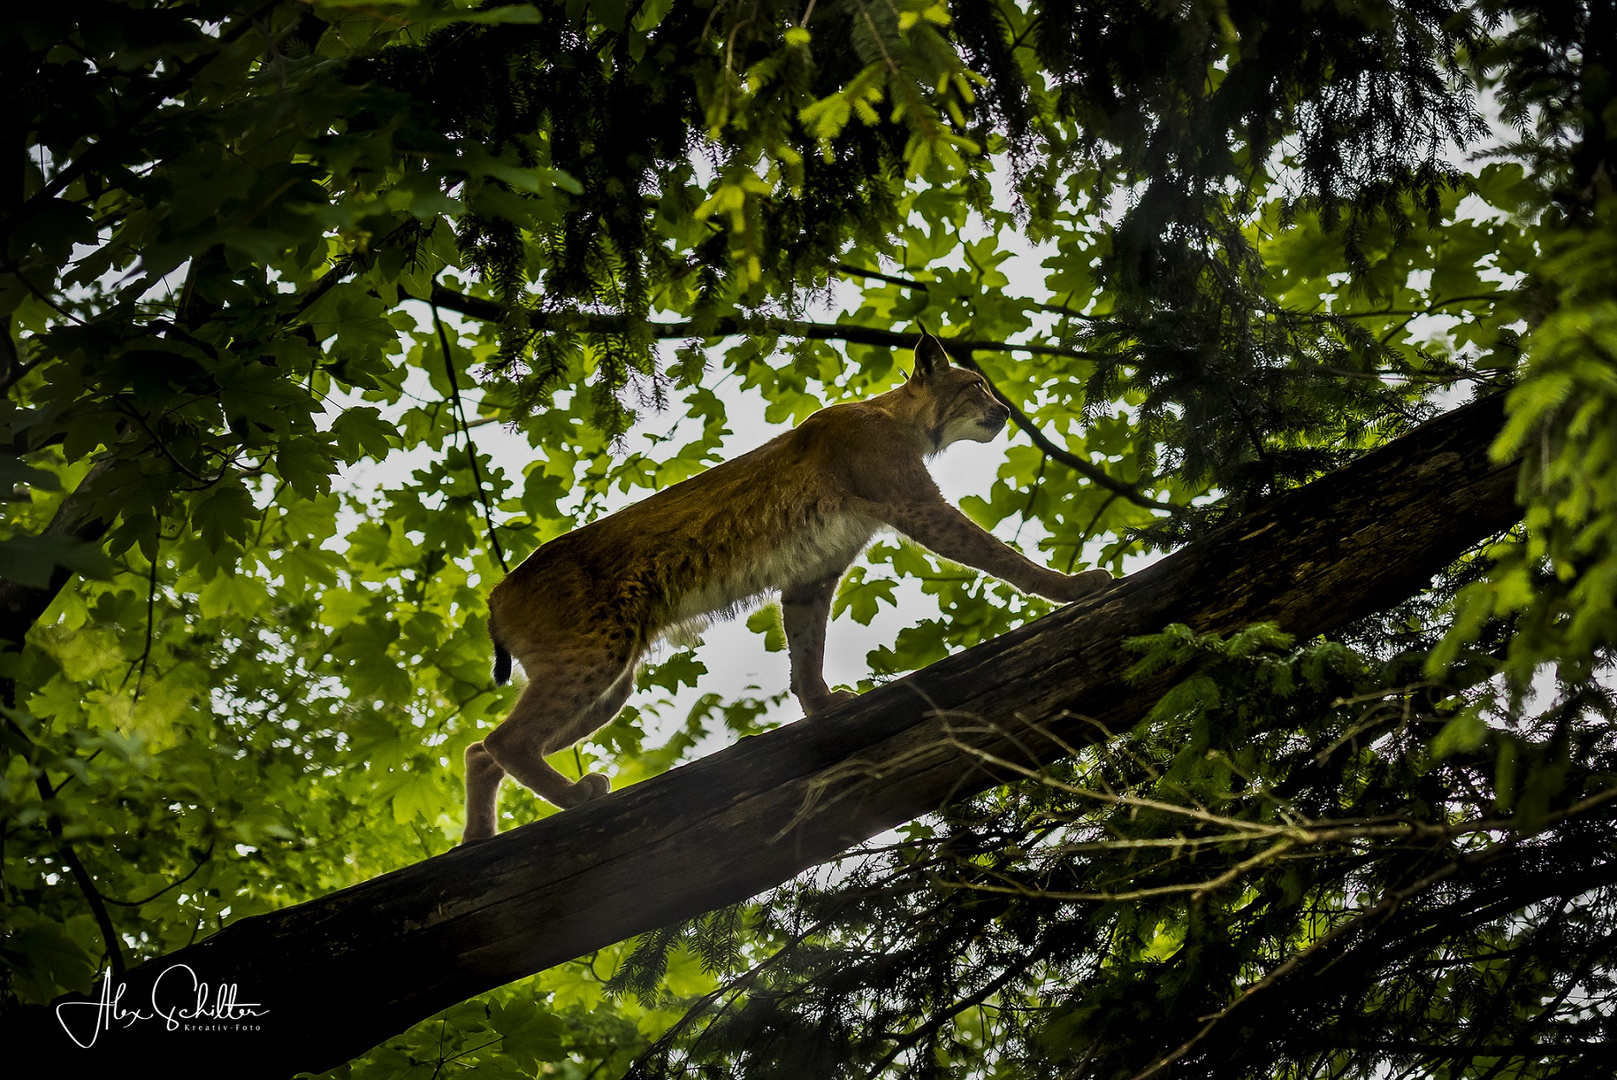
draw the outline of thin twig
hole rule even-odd
[[[479,500],[483,507],[491,548],[504,571],[509,572],[509,567],[498,538],[491,505],[485,487],[474,443],[466,420],[449,338],[436,302],[429,301],[435,328],[440,343],[451,392],[454,413],[466,442],[466,447]]]
[[[1373,907],[1342,923],[1317,939],[1242,991],[1241,995],[1217,1013],[1212,1015],[1197,1033],[1177,1048],[1134,1076],[1130,1080],[1147,1080],[1187,1054],[1235,1009],[1294,970],[1327,945],[1364,926],[1373,918],[1389,916],[1406,900],[1451,876],[1461,868],[1463,860],[1455,860],[1405,889],[1392,894]]]
[[[158,571],[157,552],[154,550],[149,577],[149,589],[143,650],[138,663],[139,670],[133,696],[133,705],[138,705],[145,672],[147,668],[153,644],[155,601]],[[124,684],[136,666],[132,663],[124,678]],[[161,523],[156,530],[161,537]]]
[[[768,316],[723,318],[699,324],[695,321],[659,322],[627,314],[565,310],[561,311],[523,313],[529,330],[537,333],[564,330],[587,333],[621,333],[632,323],[641,323],[652,338],[660,340],[700,338],[713,339],[739,335],[782,335],[818,340],[831,340],[908,350],[915,345],[915,334],[844,324],[828,324]],[[1014,352],[1082,359],[1105,359],[1111,354],[1042,343],[1023,343],[970,339],[944,339],[944,343],[953,356],[956,351]],[[485,321],[500,321],[506,312],[498,302],[434,285],[429,301],[461,315]]]
[[[239,23],[218,37],[218,49],[198,56],[180,66],[167,78],[160,80],[132,114],[122,117],[114,134],[94,144],[60,170],[37,191],[3,219],[7,227],[35,206],[54,198],[106,157],[126,145],[139,123],[164,103],[179,96],[178,86],[189,80],[224,54],[224,46],[231,45],[248,30],[256,28],[258,16],[275,5],[276,0],[269,0],[243,15]]]
[[[108,961],[114,975],[121,976],[126,969],[120,941],[101,894],[88,870],[71,845],[63,836],[63,827],[60,815],[47,809],[45,824],[59,854],[89,906],[103,938]],[[44,768],[40,767],[35,782],[43,805],[47,807],[57,791],[50,783]]]
[[[1030,439],[1041,451],[1101,486],[1142,507],[1178,513],[1183,508],[1171,503],[1160,501],[1143,494],[1139,485],[1132,485],[1114,478],[1095,465],[1059,446],[1047,437],[1033,420],[1003,393],[970,354],[966,352],[956,357],[961,364],[983,376],[994,396],[1009,410],[1011,422],[1028,435]],[[959,348],[963,344],[956,342],[954,347]]]
[[[156,899],[166,893],[182,885],[196,875],[205,864],[211,860],[215,845],[215,841],[210,840],[208,847],[202,856],[188,873],[153,893],[138,900],[121,900],[110,897],[103,897],[107,903],[125,907],[138,908]]]
[[[1142,507],[1176,513],[1184,508],[1143,495],[1140,487],[1117,480],[1096,466],[1052,442],[1024,412],[1004,396],[973,358],[975,352],[1020,352],[1091,360],[1101,354],[1047,344],[957,339],[943,339],[946,349],[963,365],[984,376],[998,400],[1010,410],[1010,419],[1046,454],[1099,485]],[[694,322],[662,323],[647,320],[645,324],[655,339],[778,334],[817,340],[832,340],[894,348],[913,348],[914,337],[894,331],[841,324],[825,324],[771,317],[722,319],[698,329]],[[580,312],[534,313],[528,314],[529,327],[537,331],[562,328],[592,333],[619,333],[631,319],[627,316]],[[455,292],[435,284],[428,302],[470,317],[491,321],[501,319],[502,309],[496,302]]]

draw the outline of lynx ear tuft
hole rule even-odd
[[[949,368],[950,362],[941,342],[930,334],[924,332],[914,350],[916,369],[912,379],[924,379]]]

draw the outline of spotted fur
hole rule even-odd
[[[1003,428],[1009,413],[978,374],[951,365],[939,341],[924,335],[916,350],[916,371],[902,387],[866,401],[837,404],[815,413],[796,428],[756,449],[542,546],[493,590],[489,602],[497,675],[518,658],[529,680],[509,718],[466,752],[467,840],[494,834],[496,788],[507,774],[558,806],[571,806],[606,793],[610,782],[598,773],[571,782],[543,760],[608,723],[629,699],[640,657],[659,638],[682,636],[778,590],[791,663],[791,687],[808,715],[852,695],[832,692],[822,677],[824,634],[837,582],[877,530],[893,528],[938,554],[993,574],[1029,592],[1069,602],[1110,580],[1103,570],[1070,576],[1035,564],[982,529],[944,499],[924,466],[926,458],[958,440],[989,441]]]

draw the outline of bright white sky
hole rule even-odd
[[[726,699],[745,693],[761,697],[778,693],[789,685],[786,652],[766,653],[761,637],[746,629],[743,618],[710,625],[696,654],[709,671],[696,688],[686,688],[669,707],[660,710],[652,738],[678,727],[699,696],[712,692]],[[892,643],[901,627],[936,614],[936,605],[912,582],[899,585],[896,607],[883,607],[869,626],[861,626],[845,615],[833,621],[828,632],[824,674],[831,685],[854,686],[870,672],[865,658],[871,649]],[[1010,440],[1026,437],[1010,428],[991,444],[958,443],[931,461],[932,471],[946,497],[957,504],[965,495],[987,496]],[[764,420],[764,402],[730,377],[710,386],[724,402],[732,434],[723,441],[723,454],[727,459],[759,445],[787,428]],[[1036,298],[1044,295],[1042,261],[1050,254],[1007,233],[999,238],[1015,252],[1000,268],[1011,279],[1007,292]],[[432,455],[425,449],[392,455],[385,463],[348,470],[344,476],[351,490],[362,492],[401,483]],[[519,475],[532,455],[523,437],[490,424],[473,430],[475,444],[510,475]],[[676,406],[665,413],[644,412],[626,439],[622,451],[656,453],[646,435],[666,436],[680,416]],[[837,282],[829,299],[807,312],[807,316],[833,322],[841,309],[854,310],[860,302],[856,287]],[[1407,330],[1413,339],[1439,341],[1453,322],[1452,316],[1418,317]],[[768,717],[784,723],[801,715],[795,699],[789,698]],[[1023,550],[1037,558],[1037,535],[1024,528],[1021,540]],[[427,401],[437,397],[422,378],[408,389]],[[1132,573],[1161,556],[1129,559],[1125,569]],[[1013,196],[995,176],[997,201],[1005,206]],[[974,220],[962,233],[973,240],[986,231]],[[641,693],[633,701],[644,709],[655,702],[656,694]],[[615,491],[609,503],[614,509],[633,500]],[[468,390],[468,415],[475,415],[476,388]],[[997,533],[1009,540],[1016,522],[1005,522]],[[945,265],[965,267],[958,248]],[[712,350],[715,372],[727,342]],[[424,327],[429,317],[423,304],[417,315]],[[651,659],[667,654],[668,646],[661,646]],[[709,752],[717,746],[703,746],[698,752]],[[672,362],[672,344],[665,359]],[[1486,212],[1480,204],[1472,212]]]
[[[762,637],[746,629],[744,617],[711,625],[696,653],[708,670],[697,687],[684,689],[669,707],[661,709],[651,737],[656,741],[679,726],[701,694],[716,693],[727,699],[744,693],[763,698],[787,689],[789,674],[786,652],[766,653]],[[827,637],[825,675],[830,684],[853,687],[870,673],[865,655],[876,647],[890,644],[903,626],[936,614],[935,602],[923,594],[917,582],[900,584],[896,607],[884,607],[868,627],[845,615],[832,621]],[[967,494],[987,497],[1011,438],[1026,438],[1010,428],[992,443],[956,443],[929,463],[945,496],[957,504]],[[731,433],[721,445],[727,459],[761,444],[789,427],[764,420],[765,402],[730,378],[710,386],[724,402]],[[380,464],[367,463],[345,471],[342,482],[359,494],[401,484],[432,455],[423,447],[411,453],[396,453]],[[473,428],[475,445],[509,475],[519,475],[533,454],[522,437],[495,424]],[[1000,267],[1013,279],[1009,290],[1020,295],[1042,295],[1043,254],[1028,248]],[[667,413],[644,412],[625,440],[622,453],[655,452],[646,435],[664,436],[679,417],[677,402]],[[844,284],[831,301],[809,311],[806,316],[833,321],[842,307],[853,310],[859,302],[857,290]],[[785,723],[802,715],[795,699],[790,697],[767,718]],[[430,400],[437,396],[420,376],[420,384],[406,386],[417,397]],[[658,692],[639,694],[633,701],[644,708],[655,702]],[[466,391],[468,415],[475,416],[476,388]],[[1023,549],[1038,558],[1026,529],[1022,538]],[[1008,540],[1016,523],[1008,522],[998,532]],[[906,370],[912,366],[907,355],[900,361]],[[665,644],[651,658],[667,655]],[[613,493],[625,505],[633,499]],[[717,358],[726,346],[722,345],[711,352]],[[703,746],[697,753],[709,752],[717,746]],[[417,318],[428,320],[424,305]],[[334,400],[334,409],[349,400]]]

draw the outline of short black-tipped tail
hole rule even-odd
[[[495,684],[503,686],[509,681],[512,668],[512,657],[499,638],[498,633],[491,618],[489,622],[490,635],[493,640],[495,656],[493,670],[493,677]]]

